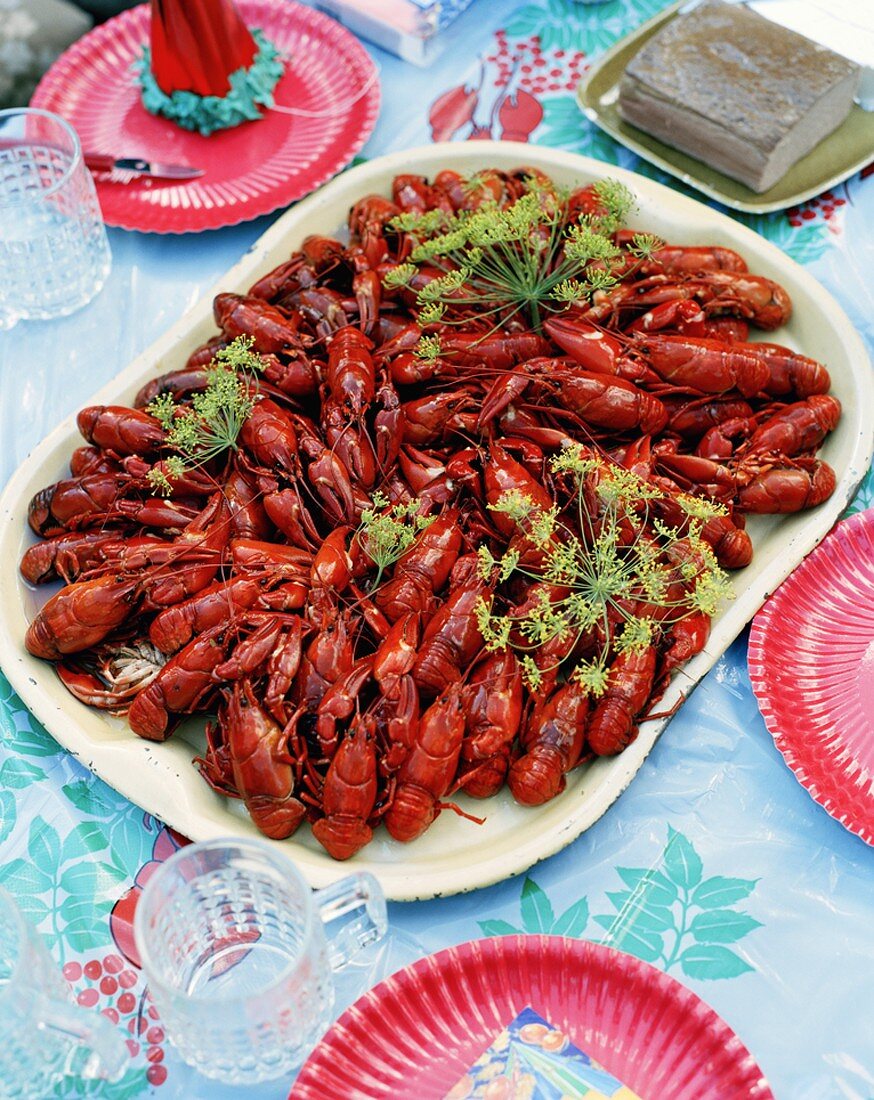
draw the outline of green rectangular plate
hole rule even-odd
[[[621,118],[618,107],[619,86],[627,65],[648,39],[675,17],[686,0],[679,1],[622,39],[593,64],[578,90],[578,102],[587,117],[616,140],[647,160],[696,189],[732,208],[753,213],[763,213],[796,205],[843,181],[874,159],[874,112],[868,112],[855,104],[845,121],[810,152],[793,165],[782,179],[766,192],[758,193],[694,158],[670,146],[627,123]]]

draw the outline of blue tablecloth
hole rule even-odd
[[[757,1059],[780,1100],[870,1100],[874,1095],[874,852],[816,806],[784,764],[759,716],[747,673],[745,635],[736,641],[671,723],[629,789],[596,825],[561,853],[537,865],[525,875],[461,897],[389,907],[393,927],[414,935],[428,952],[483,935],[543,931],[602,940],[663,968],[696,991],[726,1019]],[[119,796],[72,759],[43,731],[0,676],[0,878],[44,936],[82,1003],[115,1010],[132,1046],[131,1067],[122,1082],[113,1086],[70,1084],[58,1095],[208,1097],[240,1095],[199,1078],[176,1058],[157,1022],[132,1035],[142,982],[111,939],[109,912],[176,843],[160,824]],[[110,231],[114,265],[107,286],[89,308],[52,324],[25,324],[0,337],[0,483],[5,481],[30,448],[171,324],[247,249],[274,219],[265,219],[197,236],[170,237]],[[597,156],[680,186],[608,139],[581,116],[573,97],[578,75],[599,52],[663,6],[660,0],[616,0],[594,7],[563,0],[478,0],[461,20],[451,47],[429,70],[418,70],[376,50],[385,100],[378,126],[362,154],[369,157],[432,139],[428,109],[441,94],[460,85],[479,88],[475,121],[502,136],[491,109],[501,81],[509,72],[544,108],[531,141]],[[874,255],[874,184],[863,172],[803,207],[760,217],[740,216],[810,270],[838,299],[871,348],[874,344],[871,274]],[[662,872],[677,885],[676,900],[654,912],[627,909],[630,892],[650,867]],[[287,1088],[276,1082],[245,1095],[279,1099]],[[869,477],[852,507],[868,507],[874,490]],[[468,122],[453,136],[462,141],[472,132]]]

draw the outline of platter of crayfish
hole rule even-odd
[[[515,875],[569,843],[606,812],[632,780],[673,713],[773,590],[827,533],[867,470],[874,447],[873,388],[865,347],[841,308],[813,278],[753,231],[652,181],[583,157],[508,143],[441,144],[382,157],[347,173],[285,214],[186,316],[34,450],[10,481],[1,500],[0,663],[28,708],[74,756],[124,795],[193,840],[262,832],[282,842],[315,887],[342,876],[345,864],[376,874],[389,898],[409,900],[466,891]],[[177,427],[193,423],[164,379],[192,369],[218,380],[196,390],[198,425],[222,402],[221,379],[249,400],[237,431],[274,532],[285,523],[265,580],[263,535],[227,540],[230,492],[207,494],[197,480],[215,467]],[[243,594],[232,628],[214,624],[160,649],[149,680],[106,709],[106,675],[78,659],[112,631],[118,651],[131,641],[130,606],[153,640],[193,578]],[[520,217],[533,255],[549,254],[550,294],[511,309],[498,294],[499,323],[460,332],[450,327],[460,294],[495,279],[471,233],[517,233]],[[103,539],[97,570],[69,585],[90,609],[58,628],[59,584],[25,584],[14,565],[39,555],[67,533]],[[81,460],[111,464],[111,508],[82,532],[52,526],[52,495]],[[426,231],[420,199],[439,194],[438,175],[461,207],[490,187],[505,197],[486,222],[458,218],[406,260],[397,241]],[[730,337],[735,374],[709,394],[668,365],[680,321],[684,348],[711,357]],[[280,359],[261,344],[257,379],[244,318],[258,294],[257,317],[301,325],[308,352]],[[459,746],[466,722],[509,693],[525,716],[524,737]],[[712,405],[712,392],[732,409],[696,453],[665,428],[668,416]],[[815,379],[803,390],[767,392],[761,364],[769,353],[805,363]],[[594,211],[556,248],[553,185]],[[719,563],[698,536],[713,514],[706,493],[749,515],[718,512],[731,534]],[[585,386],[604,392],[605,367],[591,367],[592,351],[614,356],[609,392],[635,403],[632,420],[613,402],[599,415]],[[723,314],[752,287],[767,290],[758,330]],[[576,733],[560,752],[532,752],[530,728],[556,728],[560,718]],[[200,679],[181,703],[168,684],[195,645]],[[247,787],[252,747],[232,739],[245,727],[269,765],[264,788]],[[625,224],[603,239],[607,206],[620,194],[634,201]],[[120,459],[119,414],[152,439]],[[665,582],[681,614],[656,623],[637,607],[657,604]],[[585,250],[588,287],[558,274],[577,248]],[[161,479],[183,479],[200,506],[157,492]],[[628,588],[610,589],[613,565],[626,570],[634,547],[633,609]],[[774,448],[773,432],[804,423],[794,452]],[[274,383],[310,372],[303,405]],[[449,772],[432,778],[449,729],[457,739]],[[296,443],[291,458],[257,449],[290,431]],[[445,357],[451,379],[435,414],[429,377],[439,379]],[[615,619],[586,620],[605,585]],[[218,719],[185,718],[205,696],[218,704]],[[200,455],[192,469],[154,456],[173,439],[173,456]],[[141,534],[147,504],[171,538]],[[668,253],[693,264],[692,273],[664,275]],[[736,269],[701,274],[701,250]],[[330,679],[311,674],[321,645],[327,646]],[[345,296],[320,280],[319,267],[348,281]],[[121,500],[118,485],[146,484],[154,493]],[[527,596],[524,586],[561,592],[560,620],[549,595]],[[440,641],[463,611],[464,639]],[[634,307],[614,307],[629,275]],[[445,255],[463,241],[465,270]],[[591,574],[583,542],[602,551]],[[555,671],[571,654],[574,678]],[[581,518],[578,536],[565,526],[572,512]],[[548,648],[571,632],[568,652]]]

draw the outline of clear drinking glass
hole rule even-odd
[[[18,1100],[44,1100],[65,1076],[118,1080],[129,1064],[129,1054],[120,1037],[108,1021],[75,1005],[69,988],[38,934],[23,917],[11,896],[0,888],[0,1097]]]
[[[74,129],[61,117],[36,108],[0,110],[0,330],[9,328],[22,319],[49,319],[72,313],[90,301],[102,287],[110,270],[111,256],[92,178],[84,164],[79,139]]]
[[[377,881],[369,874],[354,874],[325,889],[313,893],[291,861],[264,841],[224,839],[185,846],[168,859],[149,880],[135,912],[135,937],[151,994],[167,1032],[183,1059],[206,1076],[234,1084],[248,1084],[280,1077],[302,1062],[331,1021],[334,998],[333,971],[342,968],[362,948],[384,936],[387,926],[385,901]]]

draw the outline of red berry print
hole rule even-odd
[[[139,1060],[139,1068],[145,1069],[147,1079],[154,1088],[167,1081],[168,1072],[163,1064],[165,1035],[157,1010],[146,991],[141,998],[134,989],[139,979],[138,973],[127,966],[121,955],[113,953],[105,956],[102,960],[90,959],[83,963],[71,962],[64,966],[63,971],[66,979],[74,987],[77,1003],[88,1009],[97,1009],[106,1020],[127,1032],[125,1041],[130,1057]]]
[[[104,971],[108,974],[118,974],[124,967],[124,961],[119,954],[109,954],[103,960]]]
[[[810,209],[805,209],[802,213],[801,217],[806,220],[811,220],[815,218],[816,214],[814,210]]]
[[[842,206],[846,204],[846,199],[838,197],[834,199],[835,206]]]

